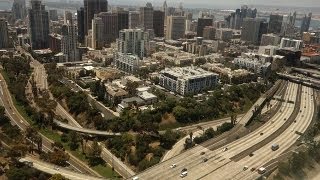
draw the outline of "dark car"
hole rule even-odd
[[[206,152],[201,152],[200,155],[204,155],[205,153]]]
[[[209,159],[205,158],[204,157],[203,162],[207,162],[208,160]]]

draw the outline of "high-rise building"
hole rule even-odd
[[[9,46],[9,37],[8,30],[7,21],[3,18],[1,18],[0,21],[0,49],[4,48],[8,48]]]
[[[271,14],[270,17],[268,29],[268,33],[280,34],[279,33],[281,32],[281,28],[283,23],[283,15],[273,14]]]
[[[286,48],[293,48],[297,50],[298,50],[302,49],[303,45],[303,41],[301,40],[292,39],[288,38],[282,38],[281,40],[280,47],[281,49]]]
[[[61,39],[61,50],[65,57],[65,61],[70,62],[79,61],[79,50],[77,46],[77,37],[76,26],[73,24],[68,20],[68,22],[62,26],[61,31],[62,38]]]
[[[72,13],[69,11],[65,11],[64,14],[64,24],[69,24],[67,23],[73,24],[73,20]]]
[[[144,29],[145,30],[149,29],[153,29],[153,8],[151,3],[147,3],[145,7],[141,7],[140,10],[140,21],[141,25]]]
[[[78,35],[78,41],[83,44],[85,39],[85,33],[84,18],[84,8],[82,7],[78,10],[77,11],[77,19]]]
[[[247,8],[249,7],[245,5],[240,8],[242,9],[236,9],[236,11],[232,13],[228,16],[225,19],[227,26],[232,29],[240,29],[242,27],[243,19],[248,18],[255,18],[257,13],[257,10],[255,9]]]
[[[106,0],[84,0],[84,25],[85,29],[84,30],[86,36],[88,34],[88,30],[92,27],[92,19],[94,18],[94,14],[97,14],[101,12],[107,12],[108,10],[108,1]]]
[[[174,40],[179,39],[184,37],[185,31],[185,17],[183,16],[168,16],[167,19],[167,24],[166,29],[167,27],[166,35],[166,39],[172,39]]]
[[[130,11],[129,14],[129,28],[131,29],[138,28],[140,23],[139,24],[139,19],[140,15],[139,12],[135,11]]]
[[[58,21],[58,17],[57,10],[55,9],[51,9],[53,10],[49,10],[49,19],[52,21]]]
[[[233,33],[232,29],[228,28],[218,28],[220,29],[216,29],[216,31],[215,38],[220,40],[227,41],[231,40],[232,38],[232,33]]]
[[[263,34],[261,38],[261,41],[260,46],[269,46],[267,45],[275,46],[279,45],[280,39],[280,37],[276,34],[272,34],[272,33],[270,34]]]
[[[154,33],[156,37],[164,37],[164,23],[165,13],[162,11],[156,10],[155,12],[154,10],[153,17],[153,23]]]
[[[292,15],[291,13],[288,15],[284,15],[283,18],[283,22],[281,28],[281,36],[291,36],[293,35],[295,31],[295,27],[296,15],[298,13],[294,12]]]
[[[127,29],[129,28],[129,12],[124,10],[120,10],[122,11],[117,11],[118,21],[118,30]]]
[[[109,43],[115,42],[118,36],[119,31],[118,28],[118,17],[117,13],[105,12],[101,12],[96,16],[101,18],[104,26],[103,29],[103,35],[106,46],[107,45],[111,44]]]
[[[118,52],[124,54],[132,54],[138,56],[141,60],[144,56],[144,31],[141,29],[124,29],[119,32],[119,37],[117,40]]]
[[[92,42],[91,44],[93,49],[102,49],[103,46],[105,41],[103,35],[104,25],[102,20],[103,19],[99,17],[95,17],[92,21]]]
[[[264,19],[251,18],[248,18],[244,19],[242,27],[241,40],[245,41],[250,42],[257,45],[258,44],[260,43],[262,35],[263,34],[267,33],[268,24],[266,23]]]
[[[43,49],[48,48],[49,32],[49,18],[48,11],[45,10],[45,6],[41,3],[41,0],[31,0],[31,9],[29,9],[29,15],[28,13],[29,19],[29,28],[31,44],[31,48],[35,50],[38,49]]]
[[[207,40],[211,40],[215,39],[216,29],[215,27],[211,26],[206,26],[203,30],[203,39]]]
[[[162,11],[164,12],[164,17],[165,23],[166,25],[166,19],[168,15],[168,8],[167,3],[165,0],[162,7]]]
[[[207,26],[212,26],[213,24],[213,19],[211,18],[198,18],[197,32],[197,36],[199,37],[203,37],[203,29]]]
[[[14,0],[12,8],[13,17],[16,19],[24,19],[27,15],[27,11],[26,4],[25,0]]]
[[[307,15],[304,16],[302,20],[301,25],[300,33],[303,34],[303,32],[308,32],[309,30],[311,20],[312,16],[312,13],[309,13],[307,17]]]

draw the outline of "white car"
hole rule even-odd
[[[137,177],[132,178],[132,180],[139,180],[139,177],[135,176]]]
[[[176,166],[176,164],[173,164],[169,167],[171,168],[175,168]]]
[[[185,171],[181,173],[180,176],[182,178],[187,176],[189,174],[187,173],[189,172]]]
[[[222,151],[224,152],[228,150],[228,148],[226,146]]]

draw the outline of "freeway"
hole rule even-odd
[[[12,101],[10,93],[8,90],[6,83],[1,74],[0,77],[0,85],[1,93],[0,95],[1,105],[2,103],[6,110],[6,113],[10,119],[15,124],[23,131],[24,131],[30,126],[28,122],[23,118],[15,107]],[[80,172],[84,173],[88,173],[94,175],[98,175],[86,165],[73,156],[73,155],[69,154],[70,156],[69,164],[73,167],[72,168]],[[54,142],[49,139],[42,135],[42,146],[44,151],[51,151],[51,144]]]
[[[98,178],[93,176],[91,176],[84,174],[80,174],[69,170],[65,168],[59,167],[59,168],[55,165],[48,163],[39,160],[30,156],[26,156],[28,157],[22,158],[18,161],[23,162],[32,162],[32,167],[39,170],[47,173],[52,175],[55,174],[60,174],[69,179],[76,180],[89,180],[87,179],[94,180],[102,180],[102,178]]]
[[[104,131],[95,130],[83,128],[71,126],[71,125],[64,123],[61,122],[57,120],[54,120],[54,123],[58,126],[62,128],[78,132],[87,134],[103,136],[121,136],[121,133],[115,133]]]
[[[222,148],[219,148],[215,150],[209,150],[211,149],[210,145],[205,147],[199,145],[186,152],[179,155],[173,158],[163,162],[145,171],[138,175],[140,179],[179,179],[180,172],[184,168],[188,168],[188,176],[184,179],[198,179],[208,177],[210,178],[215,177],[215,179],[224,179],[223,172],[217,170],[219,170],[226,166],[233,167],[241,167],[237,163],[231,160],[230,158],[258,143],[267,137],[283,125],[284,119],[289,117],[293,111],[293,104],[288,101],[295,101],[297,95],[298,89],[298,85],[290,83],[288,87],[287,91],[285,95],[286,102],[284,102],[281,108],[282,113],[278,113],[273,117],[274,119],[271,118],[270,123],[267,123],[253,132],[243,138],[237,140],[229,144]],[[177,167],[172,169],[169,166],[176,163]],[[264,136],[260,136],[262,130],[265,135]],[[203,160],[205,157],[208,161],[204,163]],[[221,174],[217,174],[211,175],[215,172],[219,172]],[[204,155],[200,155],[200,152],[204,152]],[[228,150],[225,149],[227,146]],[[263,130],[267,129],[265,132]]]

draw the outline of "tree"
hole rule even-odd
[[[174,144],[176,143],[177,139],[179,136],[178,134],[170,130],[166,130],[166,132],[162,135],[160,137],[160,144],[163,148],[167,149],[171,149]]]
[[[69,146],[72,151],[76,150],[79,146],[79,142],[80,140],[79,136],[76,132],[72,131],[69,133],[69,144],[68,144]]]
[[[56,148],[53,152],[49,152],[44,158],[51,163],[61,166],[67,166],[68,164],[67,162],[69,159],[70,158],[68,154],[66,154],[63,150],[57,149]]]
[[[126,89],[128,92],[130,96],[132,96],[136,95],[137,91],[136,89],[138,88],[139,84],[136,82],[134,82],[128,81],[126,85]]]
[[[231,123],[234,127],[236,125],[237,119],[237,115],[233,113],[231,116]]]
[[[69,180],[60,174],[55,174],[48,179],[50,180]]]
[[[102,163],[103,161],[100,156],[101,154],[102,149],[101,148],[95,139],[92,145],[91,149],[88,154],[89,162],[90,166],[95,166]]]
[[[173,114],[175,117],[177,121],[182,122],[188,122],[188,115],[189,111],[185,108],[181,106],[175,106],[177,107],[173,108]]]

